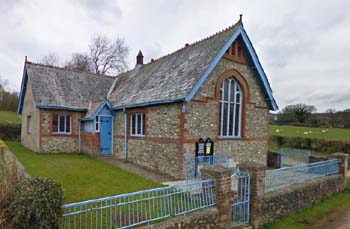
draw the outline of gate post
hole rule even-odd
[[[259,210],[258,203],[264,194],[265,190],[265,182],[266,170],[266,166],[263,164],[252,162],[244,162],[246,163],[239,164],[239,167],[242,172],[245,172],[249,171],[250,175],[250,220],[252,225],[256,227],[260,224],[258,222],[259,218]]]
[[[201,169],[201,177],[205,180],[210,179],[214,181],[214,200],[219,211],[220,215],[218,228],[231,228],[231,212],[232,208],[231,203],[232,198],[231,183],[231,176],[234,170],[233,168],[226,168],[220,165],[213,165],[211,166],[207,166]]]

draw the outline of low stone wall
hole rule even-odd
[[[299,184],[292,185],[272,192],[265,193],[263,197],[258,200],[254,203],[254,209],[256,209],[254,226],[256,227],[282,218],[283,217],[295,213],[300,210],[308,207],[335,193],[343,191],[345,187],[345,180],[343,176],[339,174],[328,176],[312,180]]]
[[[143,229],[149,228],[152,229],[193,229],[197,228],[214,229],[226,228],[221,226],[220,219],[219,210],[215,207],[211,207],[205,209],[199,210],[182,216],[172,217],[162,222],[156,224],[140,227]]]

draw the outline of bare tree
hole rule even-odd
[[[317,110],[315,106],[303,104],[297,104],[293,105],[289,105],[285,107],[282,111],[283,114],[290,114],[294,116],[299,123],[305,123],[306,120],[310,117],[311,113],[315,112]]]
[[[117,38],[113,43],[107,36],[103,35],[95,35],[91,40],[89,47],[90,53],[90,58],[92,63],[93,71],[99,74],[111,73],[111,74],[115,73],[119,73],[127,69],[126,59],[129,53],[129,48],[125,43],[125,39]]]
[[[87,54],[81,53],[73,53],[72,56],[71,60],[66,63],[65,66],[65,67],[69,69],[73,69],[90,72],[93,72],[92,63],[90,58]]]
[[[48,65],[54,66],[58,66],[59,64],[59,58],[57,54],[53,52],[49,52],[49,54],[45,56],[42,57],[40,62],[43,64]]]

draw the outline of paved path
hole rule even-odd
[[[169,182],[175,181],[176,179],[166,175],[157,173],[144,168],[135,164],[131,162],[127,162],[111,157],[99,157],[97,158],[119,168],[144,177],[160,183]]]
[[[3,153],[4,151],[5,160],[6,160],[10,161],[11,166],[15,161],[16,172],[18,177],[30,178],[30,176],[26,171],[24,167],[19,160],[18,161],[12,151],[11,151],[7,146],[2,149],[4,149]]]

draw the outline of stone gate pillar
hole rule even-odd
[[[232,168],[226,168],[220,165],[214,165],[212,166],[205,167],[201,169],[201,177],[206,180],[210,179],[214,181],[214,200],[219,211],[220,217],[219,221],[221,225],[218,225],[218,228],[231,228],[232,195],[231,186],[231,177],[233,173],[234,169]]]
[[[348,163],[349,155],[341,152],[337,152],[337,153],[332,154],[327,158],[330,159],[338,159],[339,161],[339,174],[341,174],[344,178],[345,180],[348,170]]]

